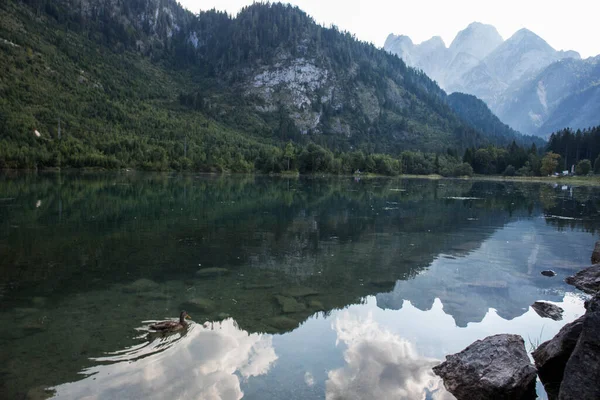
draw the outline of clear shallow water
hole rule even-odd
[[[272,179],[264,177],[210,177],[130,173],[95,175],[65,174],[0,176],[0,398],[128,399],[147,398],[299,399],[374,398],[451,398],[430,369],[447,355],[461,350],[475,340],[497,333],[517,333],[524,337],[528,349],[553,336],[564,324],[583,314],[583,297],[563,279],[588,264],[600,222],[598,189],[582,187],[565,188],[542,184],[378,179]],[[165,337],[147,336],[150,321],[175,317],[185,307],[195,322],[185,333]],[[565,309],[563,321],[543,320],[529,306],[536,300],[552,301]],[[545,269],[554,269],[559,276],[547,279],[539,273]]]

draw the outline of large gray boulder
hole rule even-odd
[[[565,281],[570,284],[587,293],[591,294],[595,294],[600,292],[600,264],[597,264],[590,267],[580,271],[574,276],[567,277]]]
[[[538,372],[539,377],[545,388],[548,395],[549,400],[553,400],[558,398],[561,382],[563,378],[565,367],[576,345],[581,333],[583,324],[584,315],[575,321],[564,326],[554,338],[541,344],[532,353]]]
[[[573,352],[566,365],[563,380],[560,387],[559,400],[596,400],[600,399],[600,312],[590,312],[589,308],[584,319],[581,334]]]
[[[585,307],[587,312],[590,313],[596,312],[600,312],[600,294],[597,294],[597,295],[590,299],[585,301]]]
[[[536,378],[536,370],[531,364],[525,349],[524,341],[519,335],[501,334],[488,337],[482,340],[478,340],[459,353],[447,356],[445,362],[433,368],[434,372],[443,379],[445,387],[459,400],[465,399],[474,400],[501,399],[523,400],[536,398],[535,386]]]
[[[597,241],[594,248],[591,258],[592,265],[593,264],[599,264],[600,262],[600,241]]]

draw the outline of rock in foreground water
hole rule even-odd
[[[541,344],[532,353],[538,372],[539,377],[545,388],[548,395],[549,400],[557,399],[564,373],[566,364],[574,349],[580,336],[582,329],[584,317],[581,317],[575,321],[564,326],[554,338]]]
[[[591,258],[591,260],[592,264],[596,264],[600,263],[600,241],[597,241],[594,248]]]
[[[590,299],[585,301],[585,307],[587,312],[590,313],[596,312],[600,312],[600,294],[597,294],[597,295]]]
[[[564,311],[562,308],[553,304],[545,302],[537,301],[531,306],[536,313],[543,318],[548,318],[552,319],[556,321],[562,320],[562,315]]]
[[[535,388],[536,370],[530,362],[525,347],[523,339],[518,335],[502,334],[488,337],[482,340],[478,340],[459,353],[445,357],[446,361],[433,368],[434,372],[443,379],[445,387],[459,400],[467,399],[471,400],[498,399],[516,399],[523,400],[536,398]]]
[[[579,289],[587,293],[592,294],[598,293],[600,290],[600,264],[597,264],[583,270],[579,271],[576,275],[567,277],[565,281],[569,284],[574,286]]]
[[[584,319],[581,334],[573,352],[566,365],[563,379],[560,389],[559,400],[600,400],[600,312],[588,312]]]

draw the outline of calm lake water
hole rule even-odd
[[[447,355],[461,350],[475,340],[500,332],[523,335],[528,350],[553,336],[565,324],[583,314],[583,295],[563,282],[565,277],[588,265],[600,224],[600,192],[598,188],[450,180],[271,178],[144,174],[62,174],[0,175],[0,398],[13,399],[325,399],[452,399],[430,369]],[[175,318],[185,308],[195,321],[186,332],[163,337],[147,334],[151,321]],[[539,317],[529,306],[537,300],[551,301],[565,309],[562,322]],[[544,269],[556,270],[557,276],[550,279],[539,274]]]

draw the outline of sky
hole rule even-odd
[[[597,28],[600,12],[600,1],[594,0],[432,0],[291,0],[285,1],[298,6],[305,11],[319,23],[328,26],[333,24],[356,35],[358,39],[370,42],[381,48],[389,33],[409,35],[415,44],[436,36],[441,36],[448,47],[458,32],[474,21],[494,25],[504,39],[508,39],[513,33],[522,28],[527,28],[542,37],[553,47],[558,50],[576,50],[585,58],[600,54],[600,40],[598,40]],[[177,0],[185,7],[194,12],[215,8],[235,14],[244,6],[252,4],[253,0]]]

